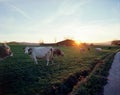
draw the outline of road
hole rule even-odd
[[[110,71],[109,70],[108,82],[104,87],[104,95],[120,95],[120,52],[116,53],[116,54],[114,58]]]

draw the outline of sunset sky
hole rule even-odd
[[[120,39],[120,0],[0,0],[0,42],[9,41],[15,41],[24,42],[22,41],[29,42],[36,42],[43,41],[46,43],[64,40],[64,39],[69,38],[83,42],[102,42]]]

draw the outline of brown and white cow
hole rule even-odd
[[[25,53],[30,55],[30,57],[34,60],[37,65],[38,63],[37,58],[45,58],[47,62],[47,66],[49,63],[50,60],[53,64],[53,56],[58,55],[56,56],[63,54],[59,52],[61,51],[57,49],[55,49],[52,47],[25,47],[24,51]]]
[[[53,51],[53,56],[64,56],[64,52],[63,52],[59,49],[58,48],[54,48]]]
[[[0,48],[0,60],[1,60],[7,57],[12,56],[13,56],[13,54],[9,46],[5,43],[1,45]]]

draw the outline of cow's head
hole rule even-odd
[[[54,57],[55,55],[60,56],[64,56],[64,52],[63,52],[59,49],[54,49],[53,52]]]
[[[0,58],[4,58],[9,56],[13,56],[13,54],[9,46],[5,43],[4,44],[3,43],[1,47],[0,45]]]
[[[13,56],[13,54],[9,46],[5,43],[3,45],[4,50],[5,49],[7,56]]]
[[[31,55],[32,51],[32,48],[28,47],[25,47],[24,49],[24,53],[27,54]]]

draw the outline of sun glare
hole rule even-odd
[[[78,47],[81,43],[81,42],[76,40],[75,42],[77,46],[78,44]]]

